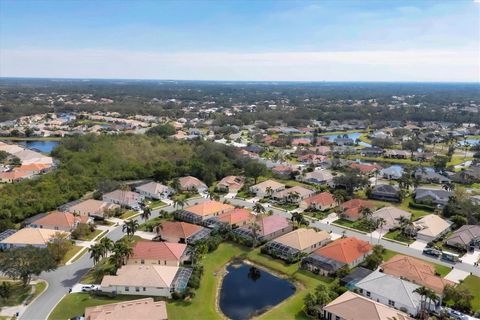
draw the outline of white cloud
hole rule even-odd
[[[479,81],[480,70],[478,52],[468,50],[458,51],[430,51],[426,50],[392,51],[348,51],[326,52],[286,52],[252,53],[207,52],[199,53],[166,53],[143,51],[102,50],[96,49],[59,50],[26,49],[5,49],[0,51],[0,76],[31,77],[119,78],[154,79],[230,80],[280,80],[303,81]]]

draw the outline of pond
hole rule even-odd
[[[333,142],[339,135],[343,137],[344,133],[338,133],[336,134],[324,135],[323,137],[327,138],[328,140]],[[353,133],[347,133],[348,138],[352,139],[354,141],[360,137],[363,134],[359,132],[355,132]],[[362,141],[358,143],[360,146],[371,147],[371,144],[366,143]]]
[[[227,273],[224,277],[220,293],[219,307],[228,318],[235,320],[247,320],[266,311],[284,300],[295,293],[295,286],[288,281],[275,276],[264,270],[245,263],[231,264],[227,266]]]
[[[21,144],[25,146],[30,149],[38,151],[46,154],[50,154],[55,147],[59,144],[59,141],[23,141]]]

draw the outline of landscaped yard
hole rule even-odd
[[[168,205],[164,202],[160,200],[155,200],[157,201],[151,201],[148,205],[149,208],[153,210],[156,209],[166,206]]]
[[[473,294],[474,298],[472,301],[472,306],[474,311],[480,311],[480,277],[470,275],[458,286],[461,288],[465,288],[467,289]]]
[[[60,264],[63,265],[67,262],[76,254],[84,248],[85,247],[77,246],[73,246],[65,255],[61,261]]]
[[[364,225],[362,224],[362,220],[352,221],[350,221],[346,219],[341,218],[337,220],[332,224],[335,224],[346,227],[358,230],[361,232],[366,233],[370,232],[370,230],[366,229]]]
[[[130,210],[126,211],[126,212],[122,214],[120,218],[124,220],[128,219],[134,216],[138,215],[138,212],[131,210]]]
[[[398,230],[391,231],[384,235],[383,237],[385,238],[394,240],[402,242],[408,244],[412,243],[416,240],[415,239],[409,238],[403,235],[401,231],[402,230],[396,229]]]
[[[409,203],[413,201],[411,196],[404,198],[401,204],[396,206],[405,211],[412,213],[412,220],[417,220],[422,217],[433,213],[430,211],[412,208],[409,207]]]
[[[96,230],[92,232],[88,235],[84,237],[79,238],[78,240],[84,241],[88,241],[92,240],[97,236],[103,232],[106,232],[106,230],[104,230],[96,229]]]
[[[1,307],[10,306],[15,306],[21,304],[29,295],[31,291],[32,286],[28,286],[24,287],[21,281],[19,281],[1,280],[0,283],[4,281],[10,283],[11,285],[11,292],[10,297],[6,299],[2,298],[0,298],[0,309]]]

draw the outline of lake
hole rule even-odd
[[[324,135],[322,136],[328,139],[328,140],[333,142],[339,135],[343,137],[344,133],[338,133],[336,134]],[[353,133],[347,133],[348,138],[352,139],[354,141],[360,137],[363,134],[359,132],[355,132]],[[358,143],[360,146],[371,147],[371,144],[366,143],[362,141]]]
[[[264,270],[245,263],[231,264],[227,266],[227,273],[223,280],[220,295],[219,307],[228,318],[235,320],[247,320],[266,311],[284,300],[295,293],[295,286],[290,282],[284,279],[279,278]]]
[[[19,144],[21,144],[30,149],[39,151],[46,154],[50,154],[55,147],[59,144],[59,141],[23,141]]]

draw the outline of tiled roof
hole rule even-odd
[[[28,228],[28,227],[19,230],[12,235],[1,241],[1,243],[16,244],[23,245],[21,244],[34,245],[43,245],[47,244],[56,233],[63,233],[69,235],[69,233],[61,231],[48,229],[38,228]]]
[[[175,266],[145,265],[126,265],[117,270],[117,275],[112,276],[108,275],[104,276],[101,285],[102,287],[115,286],[126,286],[149,287],[154,287],[165,288],[170,287],[179,268]]]
[[[325,231],[320,231],[318,232],[313,229],[301,228],[290,232],[275,239],[274,242],[280,243],[284,245],[301,251],[312,246],[313,245],[327,240],[331,238],[330,234]]]
[[[160,260],[169,260],[178,261],[182,256],[187,248],[186,244],[151,241],[138,241],[133,248],[133,253],[131,257],[133,259]]]
[[[315,254],[327,257],[334,260],[348,264],[352,262],[366,254],[371,251],[373,247],[367,242],[358,239],[353,237],[346,238],[342,238],[330,243],[323,247],[316,250]]]
[[[404,278],[417,284],[425,286],[433,290],[438,293],[442,293],[446,284],[454,285],[452,281],[447,280],[435,275],[435,269],[431,264],[412,257],[401,255],[396,255],[384,263],[380,267],[384,273]]]
[[[277,215],[270,215],[272,216],[263,217],[260,221],[260,226],[262,235],[268,235],[273,233],[284,228],[286,228],[290,226],[289,221],[285,218],[281,216]]]
[[[202,227],[193,224],[182,222],[167,221],[162,224],[162,228],[160,230],[161,234],[166,237],[187,238],[191,236],[200,231]]]
[[[248,210],[244,208],[236,208],[232,210],[219,215],[218,218],[219,221],[227,223],[231,225],[250,220],[254,218],[254,215]]]
[[[199,216],[208,216],[223,211],[230,210],[234,209],[234,206],[220,202],[212,200],[208,200],[193,206],[187,208],[184,210],[195,214]]]
[[[166,301],[154,301],[153,298],[144,298],[146,299],[141,299],[90,307],[85,308],[85,320],[129,320],[133,319],[152,320],[167,320],[168,318],[166,305]]]
[[[88,217],[85,216],[81,217],[75,217],[72,213],[68,212],[53,211],[47,215],[39,219],[32,222],[33,224],[40,225],[44,225],[55,226],[65,228],[73,228],[76,222],[82,223],[86,223],[88,221]]]
[[[317,204],[324,206],[329,206],[336,203],[336,202],[332,194],[328,192],[323,192],[316,195],[307,198],[303,200],[307,205],[310,205],[314,203]]]

